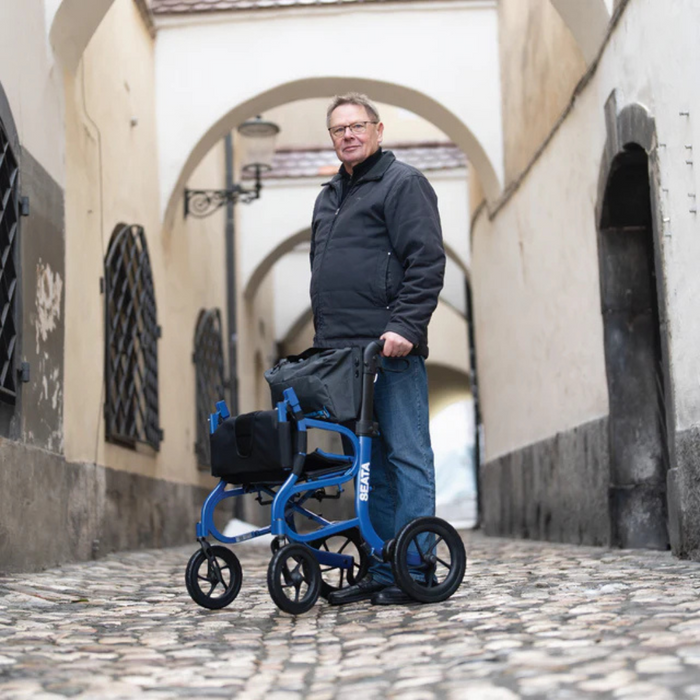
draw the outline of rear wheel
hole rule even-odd
[[[310,547],[322,551],[350,555],[353,559],[353,566],[349,569],[344,569],[327,565],[319,564],[322,578],[320,595],[327,599],[329,594],[342,588],[353,585],[363,578],[367,572],[369,565],[369,559],[363,547],[364,541],[357,528],[350,528],[339,533],[321,538],[309,543]]]
[[[461,583],[466,569],[466,552],[460,536],[450,524],[440,518],[432,517],[423,517],[408,523],[399,533],[396,539],[391,563],[395,580],[402,590],[417,601],[426,603],[439,602],[449,598],[457,589]]]

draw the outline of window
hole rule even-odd
[[[209,427],[208,421],[209,415],[214,411],[215,403],[224,398],[225,383],[224,376],[224,361],[220,311],[216,309],[206,310],[202,309],[199,314],[195,334],[193,359],[196,377],[196,436],[195,451],[200,469],[209,469],[210,463]]]
[[[10,145],[9,139],[0,120],[0,402],[15,404],[17,393],[15,365],[17,341],[16,301],[19,290],[16,263],[17,241],[19,225],[19,167]]]
[[[106,391],[105,414],[107,440],[132,447],[139,443],[147,444],[157,450],[163,437],[159,424],[158,370],[157,340],[160,335],[151,267],[144,231],[141,226],[119,226],[112,237],[105,261],[105,371]]]

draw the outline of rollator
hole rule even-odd
[[[394,539],[384,541],[376,533],[368,516],[371,496],[371,440],[380,434],[373,418],[373,392],[383,341],[372,341],[364,350],[362,366],[362,393],[360,413],[354,431],[338,423],[305,414],[293,387],[287,388],[275,409],[231,417],[224,401],[220,401],[210,419],[213,475],[221,478],[204,503],[195,533],[200,547],[192,556],[186,568],[186,588],[196,604],[209,609],[220,609],[229,605],[241,591],[242,571],[238,557],[229,547],[210,543],[209,538],[230,546],[264,535],[272,535],[272,557],[268,566],[267,585],[271,598],[280,609],[291,614],[302,614],[311,609],[320,596],[326,598],[331,592],[356,583],[366,574],[371,559],[389,562],[397,585],[416,602],[433,603],[446,600],[458,589],[466,570],[466,555],[463,542],[453,526],[438,517],[420,517],[405,525]],[[214,510],[223,500],[253,494],[261,506],[271,505],[270,525],[229,538],[220,532],[214,522]],[[335,523],[308,509],[310,500],[338,499],[349,481],[355,480],[355,517]],[[310,430],[328,431],[343,436],[348,454],[333,454],[318,449],[307,455],[308,434]]]

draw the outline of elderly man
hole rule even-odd
[[[384,128],[375,105],[365,96],[353,93],[334,98],[327,111],[327,125],[340,165],[339,172],[323,188],[316,201],[313,215],[311,251],[311,298],[315,328],[315,346],[325,348],[363,346],[380,337],[385,341],[379,376],[375,384],[374,411],[381,435],[373,440],[372,454],[370,516],[374,528],[384,541],[394,537],[404,525],[417,517],[434,515],[435,501],[434,465],[429,433],[427,380],[425,362],[428,355],[427,327],[443,284],[445,260],[436,195],[421,171],[398,161],[392,153],[381,149]],[[395,584],[388,563],[373,562],[368,575],[356,584],[333,593],[328,600],[337,605],[370,599],[374,605],[412,602]]]

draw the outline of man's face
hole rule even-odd
[[[383,134],[383,125],[381,122],[377,124],[367,123],[365,132],[361,134],[355,134],[349,129],[345,129],[344,134],[337,138],[332,138],[335,151],[339,159],[344,165],[348,173],[352,173],[354,167],[365,160],[379,149]],[[373,121],[363,106],[350,104],[339,105],[330,115],[329,127],[348,126],[359,123]]]

